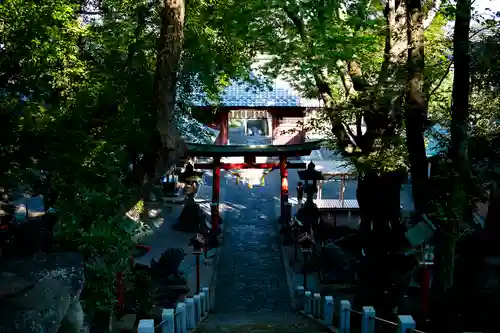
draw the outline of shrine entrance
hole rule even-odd
[[[287,145],[219,145],[187,144],[187,155],[190,157],[209,157],[213,159],[213,163],[197,163],[194,165],[195,169],[213,170],[213,181],[211,207],[211,232],[212,236],[216,236],[219,229],[219,224],[220,214],[219,210],[220,202],[220,173],[222,169],[228,170],[233,169],[261,169],[272,170],[279,169],[281,178],[280,209],[281,216],[286,216],[288,207],[288,169],[305,169],[307,164],[300,162],[289,162],[288,158],[294,157],[307,156],[311,154],[312,150],[320,149],[322,141],[316,141],[301,144]],[[220,160],[225,157],[244,157],[244,163],[224,163]],[[274,162],[256,163],[256,157],[274,157],[278,157],[279,161]]]

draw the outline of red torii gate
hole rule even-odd
[[[307,156],[311,154],[312,150],[316,150],[321,147],[322,141],[314,141],[301,144],[283,145],[215,145],[195,144],[191,143],[187,144],[187,155],[191,157],[209,157],[213,158],[213,163],[199,163],[195,164],[195,169],[206,169],[213,170],[213,187],[211,207],[211,211],[212,233],[217,232],[218,228],[219,218],[220,182],[220,169],[280,169],[281,181],[281,213],[282,215],[284,206],[288,201],[288,169],[305,169],[307,164],[298,162],[288,162],[286,158],[291,157]],[[221,157],[240,157],[244,157],[244,163],[221,163]],[[256,163],[256,156],[263,157],[279,157],[279,162],[261,163]]]

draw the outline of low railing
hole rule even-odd
[[[361,333],[375,333],[377,324],[391,327],[396,333],[425,333],[416,329],[416,323],[411,315],[399,315],[396,323],[376,316],[375,309],[371,306],[365,306],[359,311],[352,309],[350,301],[341,299],[337,307],[335,301],[333,296],[326,296],[322,297],[320,293],[313,293],[310,291],[305,291],[303,286],[299,286],[296,290],[297,310],[304,315],[319,322],[333,331],[334,326],[336,332],[343,333],[351,333],[351,314],[353,313],[359,316],[360,321]],[[335,312],[338,307],[338,314]],[[387,331],[391,330],[389,327]]]
[[[201,292],[190,298],[186,298],[184,302],[180,302],[177,304],[175,309],[164,309],[163,308],[161,322],[156,326],[153,319],[146,319],[140,320],[137,330],[137,333],[155,333],[155,330],[161,326],[161,333],[186,333],[190,330],[194,329],[198,324],[202,320],[206,317],[211,309],[213,309],[213,293],[209,292],[209,288],[203,287],[205,288],[201,288]]]

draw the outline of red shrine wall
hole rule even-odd
[[[284,117],[273,120],[273,145],[300,144],[305,142],[305,132],[301,128],[302,117]]]

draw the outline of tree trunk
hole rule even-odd
[[[451,203],[453,218],[446,226],[446,231],[449,235],[445,238],[450,239],[457,236],[459,224],[466,213],[467,203],[467,184],[469,183],[470,175],[468,159],[468,153],[469,111],[470,71],[469,36],[471,13],[471,0],[457,0],[454,42],[454,75],[451,112],[451,144],[449,150],[449,155],[452,162],[453,176],[453,186],[451,196]],[[453,286],[453,268],[449,266],[445,286],[447,288]],[[449,257],[447,261],[453,262]]]
[[[500,191],[498,187],[498,184],[495,180],[492,184],[490,191],[488,206],[487,214],[485,222],[485,228],[489,235],[490,235],[495,239],[500,240]]]
[[[469,89],[470,75],[469,34],[471,15],[471,0],[458,0],[456,10],[455,32],[453,41],[454,47],[454,75],[451,112],[451,144],[448,151],[451,162],[452,171],[450,176],[451,184],[450,188],[451,196],[445,204],[446,220],[442,224],[440,233],[436,242],[435,259],[436,279],[434,285],[435,304],[442,309],[446,304],[441,301],[450,297],[450,292],[454,282],[455,256],[455,251],[459,230],[460,222],[462,222],[467,210],[467,184],[469,183],[470,175],[467,151],[469,124]],[[437,320],[446,320],[437,307]]]
[[[157,128],[161,138],[162,146],[157,167],[157,174],[164,173],[169,166],[176,162],[182,155],[182,143],[179,133],[174,124],[173,120],[176,98],[178,75],[180,64],[184,34],[184,26],[185,4],[184,0],[164,0],[160,14],[161,22],[161,29],[158,47],[157,63],[154,90],[156,96]]]
[[[361,241],[366,258],[363,271],[367,274],[360,273],[360,297],[366,297],[363,299],[359,298],[360,305],[365,304],[379,304],[390,308],[397,304],[383,304],[388,302],[384,295],[384,289],[388,288],[392,274],[396,268],[390,254],[400,251],[405,240],[404,227],[400,222],[400,188],[404,177],[403,173],[395,172],[379,174],[374,171],[363,175],[358,179],[357,198],[360,209],[361,221],[359,230]]]
[[[425,124],[427,119],[428,107],[427,99],[424,89],[425,82],[424,75],[425,58],[424,49],[424,32],[422,6],[420,0],[407,0],[407,18],[408,54],[407,66],[408,70],[406,102],[406,124],[407,144],[409,155],[410,168],[412,177],[412,191],[415,208],[417,213],[425,213],[427,210],[428,194],[428,165],[427,161],[424,137]]]

